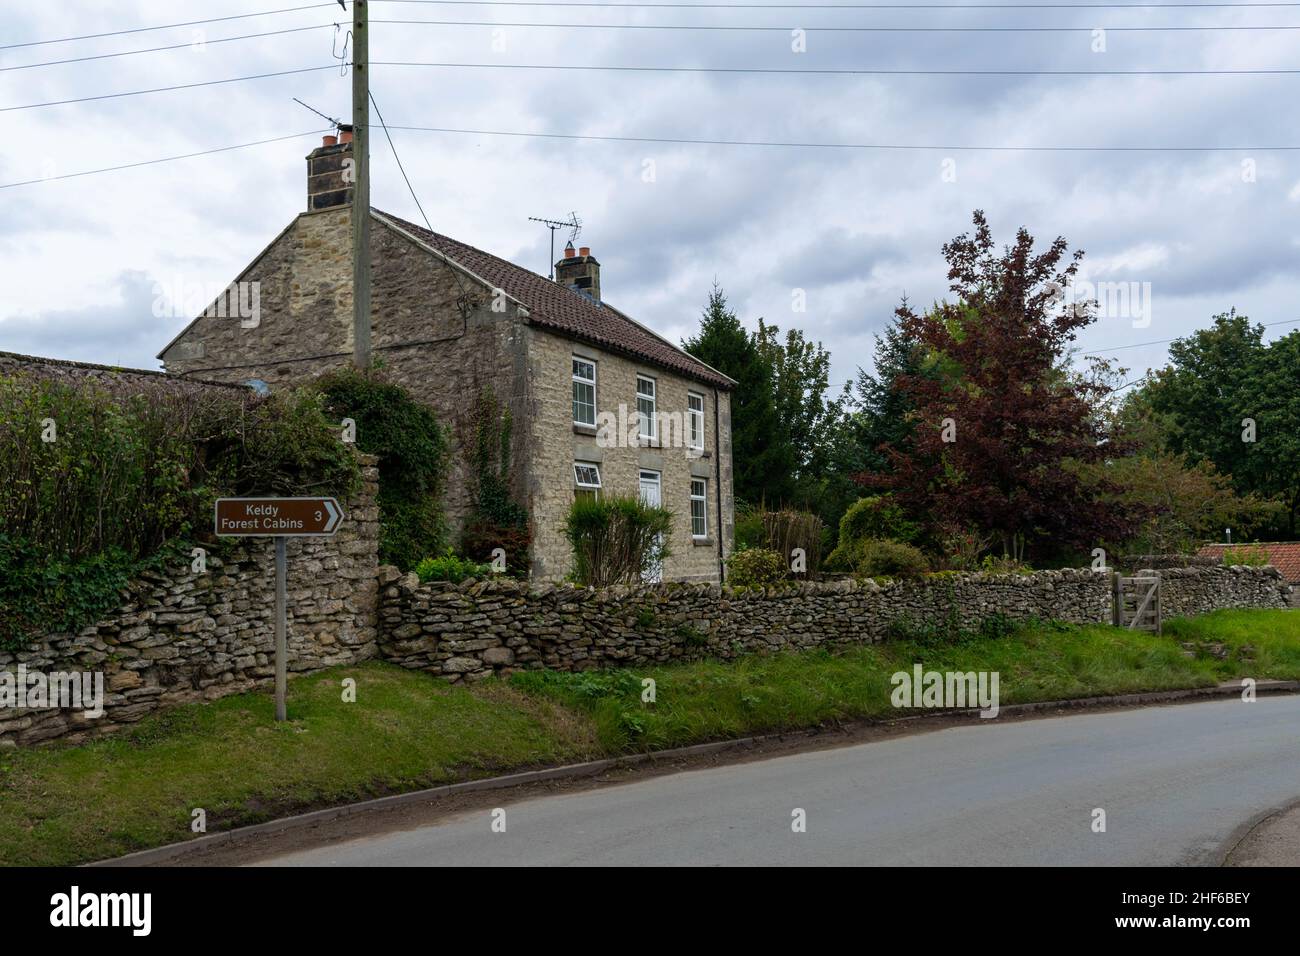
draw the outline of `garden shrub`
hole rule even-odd
[[[759,548],[746,548],[732,554],[727,563],[727,582],[730,586],[738,588],[751,587],[763,587],[777,584],[786,578],[787,566],[781,554],[771,549]]]
[[[447,469],[447,438],[432,409],[414,399],[404,387],[385,379],[380,370],[363,371],[349,366],[327,373],[314,383],[331,414],[338,419],[351,418],[356,422],[356,445],[361,451],[378,457],[380,531],[379,560],[409,571],[426,555],[441,553],[446,546],[447,528],[441,505]]]
[[[736,505],[734,538],[736,550],[766,547],[766,533],[763,520],[763,510],[743,502],[737,501]]]
[[[449,548],[443,555],[436,557],[427,557],[421,560],[414,569],[421,583],[432,581],[449,581],[453,583],[459,583],[469,578],[486,578],[492,574],[491,567],[463,557],[457,556]]]
[[[980,563],[980,570],[986,573],[1003,574],[1027,574],[1032,573],[1032,567],[1028,564],[1013,557],[1004,555],[1000,556],[986,555]]]
[[[906,544],[916,541],[920,534],[920,526],[909,519],[889,494],[862,497],[848,508],[840,522],[838,543],[824,562],[829,570],[856,571],[862,562],[862,550],[866,542],[873,540],[890,540]]]
[[[869,539],[861,543],[858,553],[857,563],[853,570],[863,576],[917,577],[929,570],[929,562],[923,553],[912,545],[886,539]]]
[[[565,534],[573,550],[574,564],[571,576],[576,583],[591,586],[633,583],[669,555],[667,543],[671,533],[672,513],[665,508],[648,505],[635,496],[596,498],[580,497],[573,502],[566,523]]]
[[[782,510],[762,513],[764,532],[764,547],[781,555],[788,570],[794,549],[802,549],[806,558],[805,570],[808,575],[816,574],[820,569],[823,525],[820,519],[810,511]]]

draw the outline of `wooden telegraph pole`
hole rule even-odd
[[[368,0],[353,0],[354,18],[352,36],[352,95],[353,151],[355,180],[353,192],[352,229],[354,288],[354,365],[365,370],[371,365],[371,300],[369,139],[368,38]]]

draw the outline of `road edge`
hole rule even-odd
[[[256,836],[283,833],[350,816],[378,812],[456,794],[514,788],[543,782],[595,776],[614,770],[758,747],[766,742],[825,737],[824,727],[803,731],[786,731],[703,743],[683,747],[615,757],[445,785],[316,810],[84,864],[88,867],[126,867],[154,865]],[[1208,687],[1013,704],[1000,707],[998,717],[1034,717],[1049,711],[1086,711],[1196,702],[1240,696],[1243,688],[1239,682]],[[960,722],[982,722],[979,709],[908,715],[888,720],[858,721],[854,725],[899,727],[944,729]],[[1256,695],[1279,695],[1300,693],[1300,681],[1256,681]],[[1244,833],[1230,845],[1234,847],[1263,820],[1257,819],[1244,825]]]

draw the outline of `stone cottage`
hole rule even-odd
[[[730,411],[733,381],[604,301],[599,263],[588,248],[566,249],[552,280],[449,237],[371,208],[371,351],[387,374],[433,408],[452,435],[476,396],[489,389],[512,412],[512,494],[529,511],[533,541],[530,574],[539,580],[557,580],[570,571],[571,554],[562,529],[575,495],[636,495],[669,508],[675,515],[669,555],[660,572],[664,580],[718,581],[732,546],[734,528]],[[307,157],[307,207],[252,261],[220,299],[187,326],[158,356],[171,374],[273,389],[307,380],[350,362],[353,350],[351,237],[352,189],[343,173],[352,148],[347,131],[340,142],[330,137]],[[464,456],[454,449],[445,507],[454,533],[462,527],[471,509]]]

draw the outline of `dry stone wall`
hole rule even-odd
[[[714,584],[673,584],[592,590],[565,585],[535,587],[511,579],[425,584],[392,568],[380,569],[380,655],[405,667],[431,671],[454,681],[476,680],[505,671],[528,668],[575,670],[664,663],[705,657],[730,658],[749,653],[880,642],[899,617],[923,623],[956,619],[968,627],[999,613],[1017,621],[1036,618],[1082,623],[1107,623],[1111,613],[1111,576],[1086,570],[1045,571],[1029,575],[955,574],[881,584],[850,579],[802,584],[781,590],[737,591]],[[1161,572],[1165,616],[1195,614],[1221,607],[1285,608],[1290,589],[1274,568],[1187,568]]]
[[[197,700],[210,700],[274,681],[274,542],[270,539],[237,539],[224,551],[212,550],[204,573],[194,573],[186,558],[177,568],[134,581],[120,609],[76,634],[52,634],[16,652],[0,651],[0,672],[38,674],[83,672],[103,674],[104,714],[93,718],[82,709],[0,707],[0,749],[62,738],[78,740],[118,730],[162,706]],[[373,458],[363,458],[363,490],[345,508],[346,520],[333,538],[292,538],[287,543],[287,600],[290,670],[310,671],[371,657],[376,653],[378,510],[375,502],[378,474]]]

